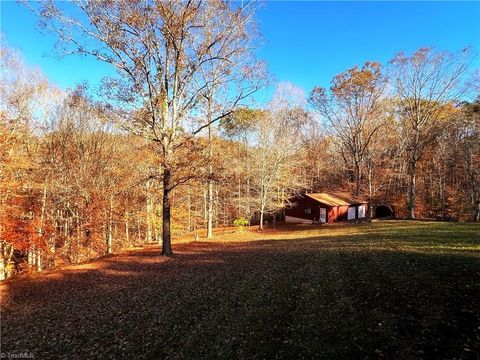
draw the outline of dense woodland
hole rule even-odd
[[[147,11],[137,2],[79,3],[76,10],[82,17],[64,13],[48,2],[37,10],[46,29],[58,33],[63,53],[82,53],[113,65],[118,71],[118,78],[106,78],[99,89],[82,84],[71,90],[58,89],[40,71],[23,62],[22,55],[2,40],[1,58],[0,179],[0,277],[7,277],[22,268],[41,269],[88,260],[126,247],[163,241],[163,255],[172,255],[170,236],[205,230],[209,238],[217,227],[232,226],[235,220],[257,221],[261,228],[266,218],[282,211],[297,192],[347,191],[370,200],[373,217],[375,205],[390,204],[399,217],[435,218],[464,221],[480,221],[480,123],[479,72],[470,67],[472,55],[468,48],[452,53],[424,47],[411,54],[398,53],[387,65],[372,61],[355,65],[334,77],[328,89],[319,87],[305,91],[287,82],[276,83],[269,77],[265,64],[253,57],[259,40],[253,21],[253,8],[213,2],[204,3],[188,2],[161,2]],[[252,95],[268,85],[276,87],[272,99],[264,105],[251,102]]]

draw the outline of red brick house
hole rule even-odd
[[[342,193],[305,193],[296,197],[293,201],[294,205],[289,208],[285,209],[285,222],[302,222],[309,223],[313,222],[328,223],[351,220],[365,219],[367,215],[368,203],[367,201]]]

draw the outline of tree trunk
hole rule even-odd
[[[356,161],[354,165],[355,169],[355,196],[359,196],[360,195],[361,179],[361,171],[360,164],[357,162]]]
[[[408,177],[407,204],[408,218],[410,219],[414,219],[415,217],[415,197],[416,175],[416,163],[413,159],[409,160],[408,169]]]
[[[146,223],[147,227],[146,232],[146,242],[151,244],[152,240],[152,205],[151,194],[151,180],[147,180],[146,203]]]
[[[40,272],[43,270],[42,257],[42,251],[39,247],[37,250],[37,271]]]
[[[477,199],[475,210],[473,216],[473,221],[476,222],[480,222],[480,199]]]
[[[129,240],[130,242],[129,233],[129,215],[127,210],[125,213],[125,234],[126,242],[129,246],[130,245]]]
[[[80,216],[81,215],[77,214],[77,219],[76,223],[77,227],[76,236],[77,234],[76,249],[76,253],[75,255],[76,259],[75,259],[77,264],[78,263],[80,262],[80,254],[81,238],[81,231]]]
[[[213,174],[213,169],[212,165],[213,157],[212,138],[211,131],[211,125],[208,128],[208,141],[209,141],[208,145],[209,149],[208,158],[209,165],[208,176],[207,199],[207,237],[208,239],[212,238],[213,234],[213,225],[212,227],[213,219],[213,182],[212,178]],[[210,115],[209,118],[210,121]]]
[[[62,212],[61,212],[64,222],[64,228],[65,244],[64,246],[67,250],[68,258],[68,260],[71,264],[72,260],[72,255],[71,240],[69,232],[70,232],[69,225],[69,221],[67,215],[66,210],[62,210]],[[67,201],[67,206],[68,208],[69,204]]]
[[[470,197],[471,213],[471,222],[480,222],[480,197],[477,191],[477,184],[473,166],[472,157],[469,147],[465,147],[464,151],[465,153],[465,157],[467,168],[468,181]]]
[[[155,241],[158,245],[160,242],[160,236],[159,221],[156,220],[159,218],[159,206],[156,206],[154,210],[154,222],[153,224],[154,236]]]
[[[211,179],[208,180],[207,199],[207,238],[212,238],[213,234],[213,183]]]
[[[4,242],[2,241],[0,241],[0,281],[5,280],[6,276],[5,255],[4,257]],[[6,245],[5,246],[6,248]]]
[[[250,198],[250,179],[249,174],[246,181],[246,217],[250,223],[251,212],[250,203],[251,199]]]
[[[112,252],[112,236],[113,238],[112,229],[112,224],[113,218],[112,220],[113,212],[113,194],[112,196],[111,194],[110,199],[109,217],[108,224],[107,245],[107,254],[111,254]]]
[[[30,267],[31,267],[35,266],[36,262],[36,251],[35,246],[33,243],[32,245],[28,250],[28,263]]]
[[[240,218],[241,216],[241,179],[239,175],[238,182],[238,211],[237,218]]]
[[[40,223],[39,234],[42,238],[45,235],[44,224],[46,206],[47,192],[47,185],[45,182],[44,189],[42,199],[41,213],[40,218]]]
[[[162,212],[162,248],[161,255],[166,256],[172,256],[173,254],[171,246],[171,227],[170,229],[171,215],[170,182],[171,174],[169,169],[165,168],[163,176],[163,196],[162,205],[163,203]]]
[[[0,242],[0,259],[1,257],[0,264],[1,268],[0,269],[0,280],[3,280],[13,275],[13,261],[12,261],[14,249],[13,245],[12,244],[9,248],[8,244],[4,242]]]
[[[227,204],[228,203],[224,202],[223,207],[223,227],[226,227],[228,223],[228,211]]]
[[[263,227],[264,216],[264,213],[263,208],[260,212],[260,218],[259,229],[261,230],[265,229]]]
[[[137,216],[136,226],[137,232],[136,243],[133,244],[135,245],[140,244],[141,242],[141,225],[140,220]]]
[[[369,199],[369,207],[368,205],[369,211],[369,218],[372,219],[373,217],[373,207],[371,203],[372,203],[373,191],[373,179],[372,175],[373,171],[371,162],[369,162],[368,169],[368,179]]]
[[[192,231],[192,212],[191,207],[192,209],[191,198],[191,190],[189,185],[188,190],[187,196],[188,212],[188,230],[189,232]]]
[[[442,216],[442,220],[444,220],[446,216],[446,212],[445,189],[445,185],[443,177],[443,171],[442,174],[439,175],[440,184],[439,185],[440,190],[441,208]]]
[[[207,187],[203,189],[203,226],[206,227],[208,222],[208,214],[207,216],[208,210],[207,212],[208,205],[207,207],[208,201],[208,185]]]

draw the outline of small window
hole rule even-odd
[[[311,208],[306,208],[305,210],[305,214],[311,214]]]

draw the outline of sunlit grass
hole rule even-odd
[[[275,229],[268,229],[263,232],[252,226],[248,231],[239,232],[234,229],[215,236],[212,241],[219,242],[241,242],[271,240],[317,240],[321,241],[330,240],[340,244],[352,241],[357,246],[386,246],[393,249],[409,248],[429,249],[433,251],[459,250],[476,252],[480,250],[480,224],[466,223],[431,222],[409,221],[379,221],[371,223],[324,225],[299,225],[281,226]],[[185,236],[181,240],[188,241],[189,237]]]

